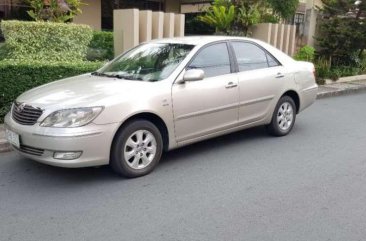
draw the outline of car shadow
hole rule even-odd
[[[270,137],[267,133],[264,127],[256,127],[225,135],[202,141],[189,145],[167,152],[165,152],[161,161],[160,165],[168,165],[177,162],[181,161],[183,159],[195,159],[192,157],[204,155],[214,150],[218,150],[228,148],[235,148],[238,146],[240,146],[249,141],[253,141],[257,139],[267,138]],[[214,149],[218,147],[220,149]]]
[[[15,161],[7,162],[6,166],[2,168],[1,175],[4,177],[8,176],[8,180],[13,180],[17,182],[24,182],[33,186],[37,186],[42,184],[43,188],[59,185],[65,186],[70,185],[75,186],[82,186],[86,184],[115,182],[123,180],[126,181],[133,179],[127,179],[119,176],[112,171],[109,166],[78,168],[74,169],[55,167],[36,162],[18,155],[8,154]],[[213,151],[220,151],[229,148],[235,149],[245,147],[245,143],[249,143],[253,141],[261,139],[265,140],[270,138],[266,132],[264,127],[257,127],[214,138],[209,140],[203,141],[164,153],[162,159],[157,168],[153,173],[144,177],[138,179],[143,182],[144,179],[150,180],[156,175],[165,175],[161,173],[168,170],[174,165],[176,170],[178,162],[187,163],[199,160],[201,156]],[[4,180],[0,177],[0,184]]]

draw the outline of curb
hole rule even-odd
[[[317,99],[323,99],[323,98],[339,96],[344,95],[358,93],[366,91],[366,85],[360,85],[360,86],[343,89],[338,90],[340,89],[330,91],[320,92],[317,95]]]
[[[12,151],[11,145],[9,143],[8,144],[6,140],[0,140],[0,153]]]
[[[11,145],[6,141],[5,136],[5,129],[3,125],[1,123],[0,125],[0,153],[5,152],[11,151],[12,149],[11,150]]]
[[[362,75],[364,76],[359,76],[347,77],[341,80],[341,82],[335,82],[331,84],[327,84],[323,86],[319,86],[318,94],[317,95],[317,99],[321,99],[331,97],[344,95],[357,93],[366,91],[366,75]],[[5,129],[3,124],[0,124],[0,153],[12,151],[11,145],[6,141],[5,136]]]

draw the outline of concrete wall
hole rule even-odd
[[[316,28],[317,22],[318,11],[312,8],[308,9],[307,9],[306,13],[305,17],[306,16],[304,24],[304,32],[305,44],[309,45],[314,47],[315,43],[315,41],[314,36],[316,32]]]
[[[323,7],[323,3],[319,0],[307,0],[306,3],[305,21],[303,24],[303,35],[301,41],[301,45],[309,45],[314,47],[315,43],[315,41],[314,37],[316,34],[316,30],[317,20],[319,12],[316,8],[321,8]]]
[[[183,14],[165,13],[161,12],[141,11],[137,9],[119,9],[113,11],[114,39],[114,45],[115,55],[118,55],[127,50],[139,44],[139,43],[153,39],[165,37],[180,37],[184,36],[184,26],[185,18]]]
[[[180,1],[178,0],[165,0],[165,11],[167,12],[180,13]]]
[[[304,0],[302,1],[306,3],[306,8],[309,9],[309,8],[322,7],[323,5],[322,1],[320,0]]]
[[[82,13],[77,16],[73,19],[73,22],[79,24],[86,24],[90,26],[94,29],[96,30],[100,30],[101,28],[101,18],[102,20],[101,11],[101,0],[82,0],[84,1],[82,2],[86,4],[81,7]]]
[[[164,28],[164,12],[153,12],[152,15],[152,38],[154,39],[163,38]]]
[[[140,11],[139,14],[139,41],[144,42],[144,41],[148,41],[152,39],[152,11],[148,10],[144,10],[146,11]]]
[[[140,34],[139,27],[139,21],[140,19],[139,10],[135,9],[121,9],[119,10],[114,10],[113,14],[114,30],[113,28],[114,34],[114,49],[115,55],[118,55],[126,50],[131,48],[139,44],[139,38]]]
[[[286,53],[291,56],[293,56],[295,51],[296,37],[295,35],[296,31],[296,26],[294,25],[277,24],[267,23],[262,23],[264,24],[259,24],[255,26],[251,29],[252,33],[252,37],[263,41],[272,45]]]
[[[195,4],[182,4],[181,7],[181,13],[197,13],[202,12],[210,7],[212,5],[209,3],[197,3]]]

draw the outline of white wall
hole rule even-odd
[[[94,29],[96,30],[100,30],[101,28],[101,18],[102,20],[101,11],[101,0],[83,0],[84,5],[81,7],[82,13],[76,16],[73,20],[74,23],[81,24],[86,24],[90,26]]]

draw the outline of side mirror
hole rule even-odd
[[[183,81],[198,81],[204,79],[204,71],[201,69],[190,69],[185,72],[183,77]]]

